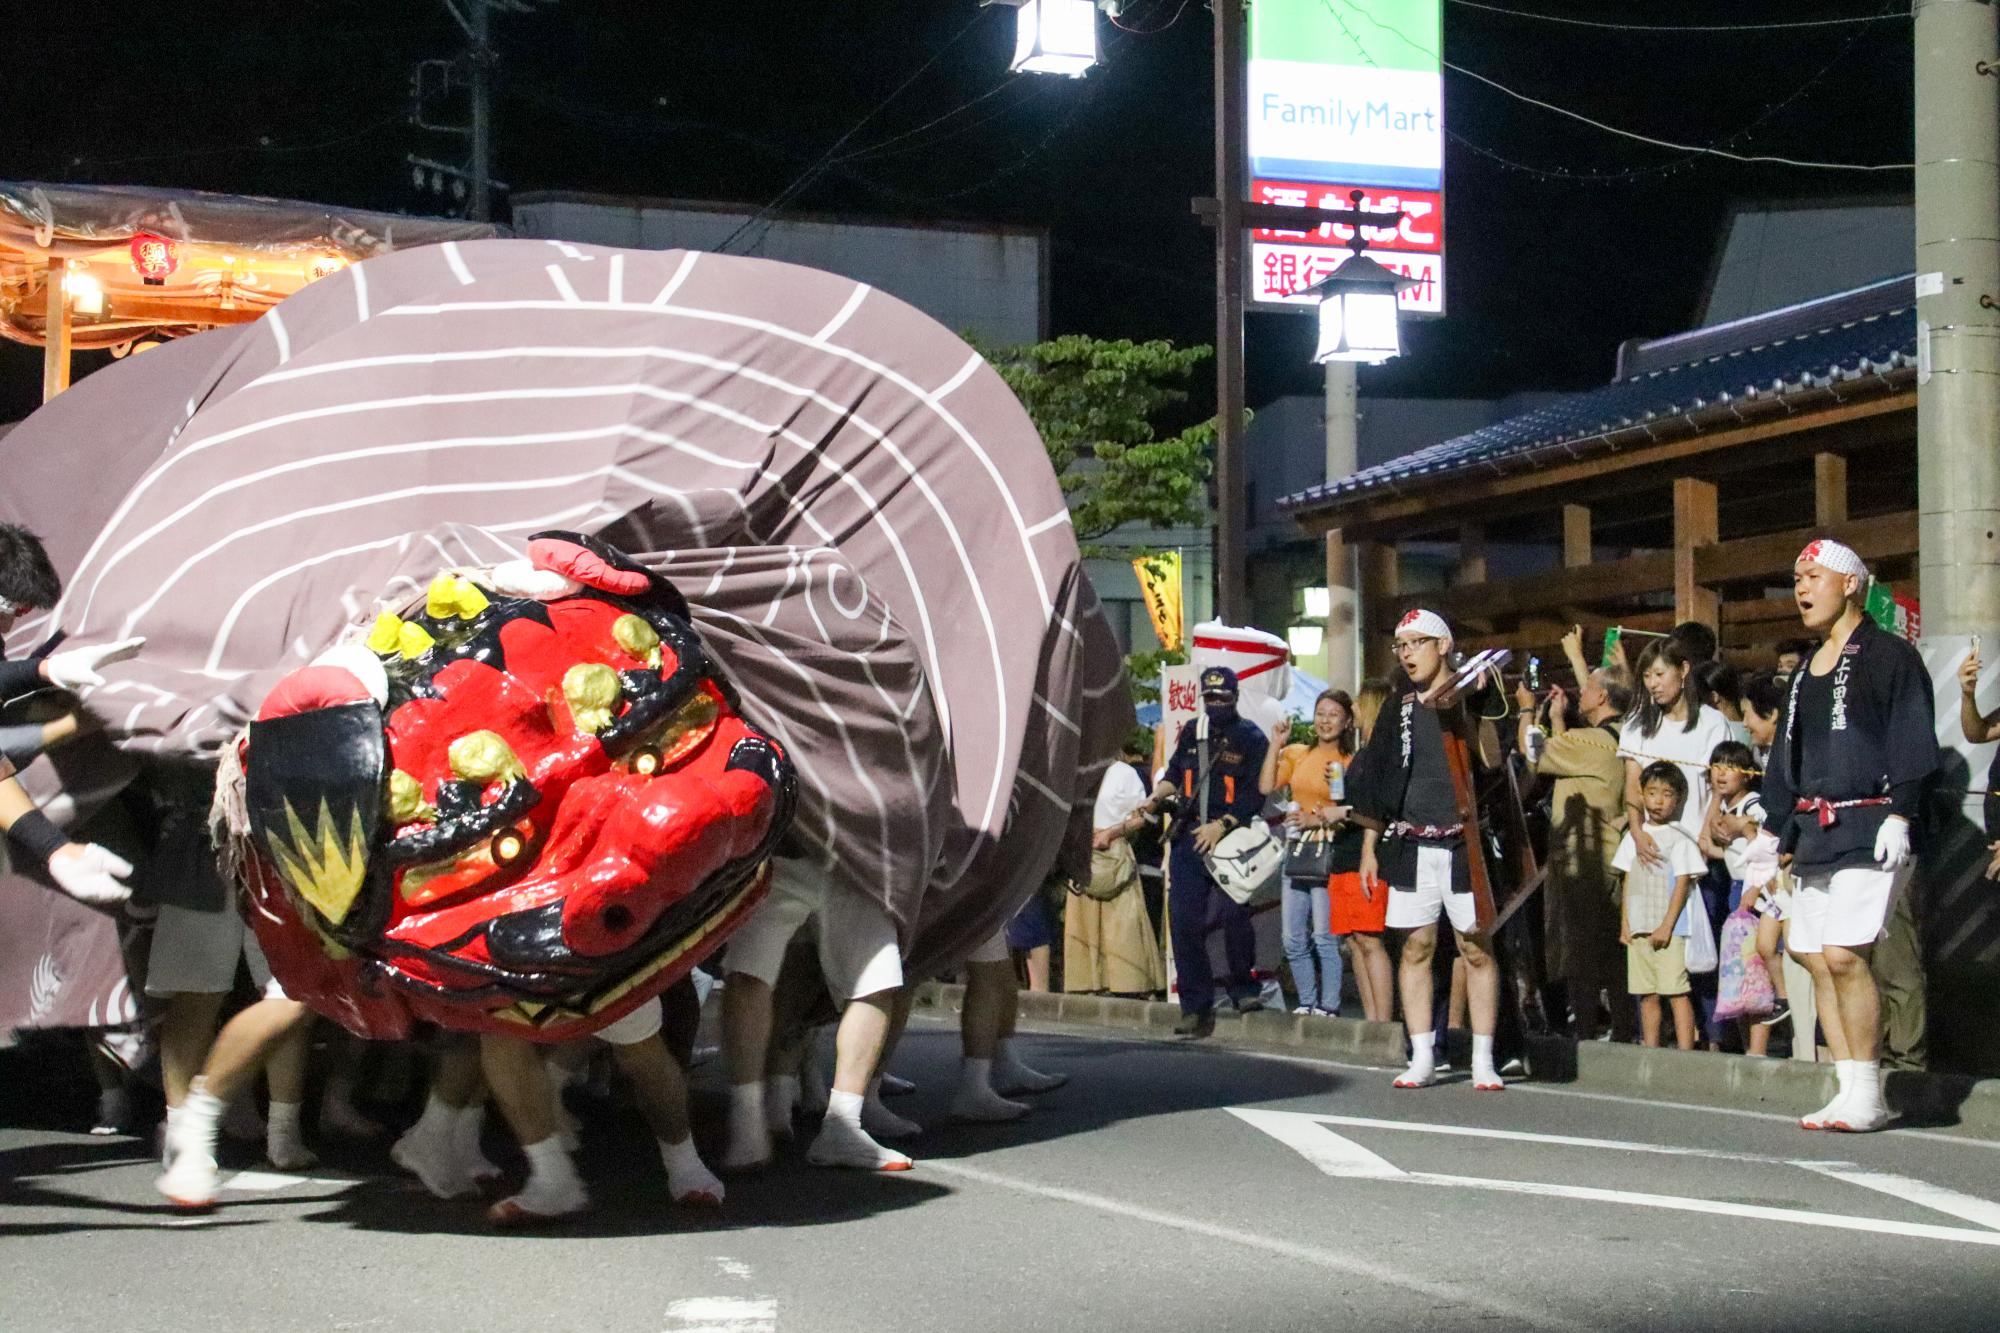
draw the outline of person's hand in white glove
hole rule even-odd
[[[101,845],[70,842],[49,855],[48,871],[59,887],[73,899],[90,906],[114,906],[128,900],[131,890],[122,880],[133,873],[132,865]]]
[[[536,567],[525,559],[507,562],[494,566],[489,577],[492,588],[504,595],[546,601],[572,596],[581,591],[582,585],[562,574]]]
[[[1885,819],[1878,833],[1874,847],[1874,858],[1883,870],[1892,872],[1900,868],[1910,855],[1910,834],[1908,821],[1904,817],[1892,815]]]
[[[128,660],[137,654],[146,641],[142,636],[108,643],[92,645],[54,653],[43,660],[40,673],[53,685],[72,691],[105,685],[105,681],[99,671],[101,667]]]

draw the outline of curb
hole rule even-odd
[[[1588,1092],[1643,1097],[1662,1102],[1803,1116],[1829,1101],[1835,1089],[1834,1070],[1826,1064],[1535,1036],[1528,1041],[1527,1061],[1535,1081],[1564,1084]],[[1248,1014],[1218,1014],[1208,1045],[1324,1056],[1386,1069],[1401,1069],[1406,1061],[1404,1025],[1262,1011]],[[2000,1142],[2000,1080],[1894,1070],[1885,1074],[1885,1091],[1900,1127],[1946,1130],[1965,1137]],[[1175,1004],[1083,995],[1022,992],[1019,1016],[1034,1022],[1072,1024],[1161,1038],[1170,1036],[1181,1015]],[[917,988],[915,1009],[955,1015],[962,1005],[963,986],[931,982]]]

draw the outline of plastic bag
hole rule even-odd
[[[1754,913],[1739,909],[1728,917],[1724,924],[1719,948],[1720,969],[1715,1017],[1720,1020],[1759,1018],[1772,1012],[1775,1007],[1775,991],[1764,963],[1756,948],[1757,919]]]

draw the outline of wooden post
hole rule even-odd
[[[71,372],[71,332],[70,315],[66,294],[66,261],[56,258],[48,266],[45,276],[45,343],[43,393],[45,403],[69,387]]]
[[[1488,570],[1485,548],[1485,531],[1483,525],[1467,523],[1459,527],[1459,557],[1454,580],[1455,587],[1487,582]]]
[[[1846,456],[1835,453],[1818,453],[1814,461],[1815,491],[1815,525],[1822,528],[1846,522],[1849,516],[1848,495],[1848,469]]]
[[[1589,565],[1592,559],[1591,512],[1587,506],[1566,503],[1562,508],[1563,539],[1563,564],[1565,568],[1578,568]]]
[[[1697,582],[1695,558],[1696,548],[1714,544],[1719,537],[1717,488],[1713,482],[1683,477],[1673,482],[1674,541],[1673,554],[1675,610],[1677,622],[1696,621],[1718,629],[1720,600],[1718,592]]]
[[[1325,575],[1329,596],[1329,613],[1325,628],[1326,679],[1332,687],[1352,692],[1359,689],[1361,671],[1361,635],[1363,631],[1366,592],[1360,586],[1355,549],[1347,544],[1338,528],[1327,532],[1325,539]]]
[[[1358,577],[1357,604],[1359,614],[1364,676],[1381,677],[1389,675],[1391,625],[1382,623],[1373,615],[1374,608],[1391,604],[1400,590],[1397,551],[1393,543],[1362,542],[1355,545]]]

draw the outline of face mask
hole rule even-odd
[[[1226,722],[1234,719],[1237,714],[1237,708],[1235,702],[1207,702],[1205,706],[1207,714],[1212,721]]]

